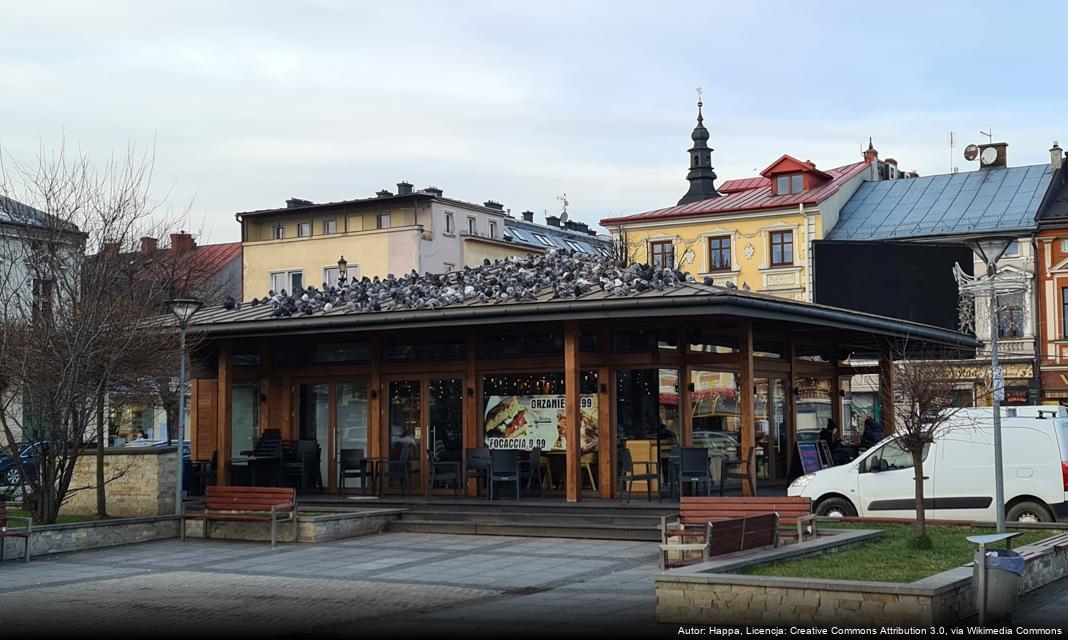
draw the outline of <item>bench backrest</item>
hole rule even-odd
[[[270,511],[272,506],[290,504],[284,508],[278,508],[282,511],[292,510],[295,503],[296,493],[294,488],[274,487],[245,487],[223,486],[208,486],[205,491],[204,506],[206,510],[261,511]]]
[[[712,522],[709,537],[709,554],[713,556],[745,550],[774,545],[776,541],[778,519],[774,513],[766,513],[759,515],[753,515]]]
[[[764,514],[771,512],[778,513],[780,525],[794,526],[800,516],[811,515],[811,497],[717,497],[683,496],[680,502],[680,519],[683,524],[702,525],[710,521]]]

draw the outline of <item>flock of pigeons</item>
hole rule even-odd
[[[534,301],[549,291],[552,298],[575,298],[599,290],[610,296],[626,296],[650,290],[660,290],[696,281],[693,276],[680,270],[668,268],[658,269],[642,264],[625,265],[613,259],[575,252],[551,250],[544,254],[522,258],[512,257],[491,262],[487,259],[480,266],[443,274],[419,274],[414,271],[399,277],[393,275],[340,282],[332,287],[324,283],[321,289],[312,286],[289,293],[285,290],[269,292],[266,297],[252,299],[251,306],[269,305],[273,307],[272,317],[298,316],[340,310],[347,312],[363,312],[388,310],[438,309],[446,306],[468,302],[500,303]],[[232,310],[239,309],[243,304],[228,296],[223,307]],[[702,284],[711,285],[713,280],[707,276]]]

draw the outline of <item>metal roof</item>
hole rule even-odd
[[[954,331],[902,320],[727,288],[688,283],[658,291],[652,290],[620,297],[596,290],[576,298],[552,298],[552,291],[546,291],[535,300],[524,302],[480,302],[475,299],[438,309],[391,309],[385,305],[381,311],[348,311],[337,309],[308,316],[272,317],[273,308],[269,304],[254,306],[246,304],[237,310],[228,310],[220,306],[207,307],[193,318],[189,329],[211,336],[252,336],[402,329],[456,327],[570,320],[601,320],[609,318],[675,318],[689,316],[730,316],[793,323],[810,331],[819,329],[837,332],[840,343],[849,344],[842,331],[854,332],[854,341],[860,334],[868,347],[881,337],[917,343],[934,343],[958,349],[973,349],[980,345],[973,337]],[[165,315],[157,320],[161,326],[173,326],[174,319]]]
[[[1068,219],[1068,175],[1063,167],[1054,172],[1046,198],[1037,216],[1038,224],[1051,223],[1061,227]]]
[[[1045,164],[1015,167],[1000,167],[960,173],[929,176],[917,178],[863,183],[841,210],[839,221],[826,237],[830,240],[870,240],[952,236],[998,231],[1023,231],[1036,229],[1035,216],[1052,176],[1051,165]]]
[[[504,218],[504,238],[509,241],[541,250],[558,249],[569,251],[577,251],[584,254],[602,257],[608,255],[611,245],[610,240],[585,233],[511,218]],[[541,238],[545,239],[544,243]]]
[[[707,215],[716,215],[747,211],[788,208],[803,204],[807,206],[817,205],[838,192],[842,185],[866,170],[868,164],[864,161],[827,170],[832,179],[812,189],[789,195],[773,195],[769,181],[763,182],[751,181],[755,188],[736,191],[718,197],[633,215],[603,219],[600,224],[607,227],[621,224]],[[727,181],[728,190],[739,189],[747,183],[742,181]]]
[[[48,228],[54,225],[56,229],[72,233],[81,233],[76,225],[59,219],[40,210],[5,196],[0,195],[0,224],[21,225],[39,228]]]

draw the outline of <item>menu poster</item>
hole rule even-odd
[[[818,446],[816,442],[797,442],[797,447],[804,475],[814,473],[822,468]]]
[[[567,426],[566,395],[534,395],[526,396],[512,395],[508,396],[488,396],[484,416],[486,446],[491,449],[512,449],[529,450],[538,446],[544,451],[565,451]],[[598,441],[597,394],[580,395],[580,448],[584,452],[596,449]]]

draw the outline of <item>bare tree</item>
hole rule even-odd
[[[145,320],[158,314],[161,284],[148,282],[136,287],[128,286],[131,265],[126,257],[141,236],[156,235],[167,226],[149,196],[151,160],[131,151],[97,169],[84,157],[70,157],[62,147],[53,154],[40,154],[32,165],[22,165],[5,156],[0,185],[4,215],[0,225],[0,378],[4,386],[0,401],[0,428],[10,454],[20,439],[46,443],[40,448],[34,471],[24,468],[17,454],[12,456],[19,468],[25,504],[38,522],[54,523],[69,488],[77,461],[95,437],[98,446],[97,485],[103,487],[103,407],[110,389],[120,385],[136,385],[177,351],[177,338],[173,333],[143,330]]]
[[[926,531],[926,520],[923,464],[927,448],[954,425],[958,423],[954,418],[961,409],[960,387],[962,382],[973,381],[984,374],[982,366],[975,361],[962,358],[962,353],[943,349],[928,348],[919,350],[901,350],[898,355],[901,359],[894,371],[893,389],[895,400],[895,432],[899,446],[911,456],[915,487],[916,535],[913,544],[919,548],[929,548],[931,543]]]

